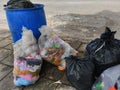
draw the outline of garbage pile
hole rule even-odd
[[[33,34],[32,30],[29,30],[25,27],[23,27],[23,29],[22,38],[15,43],[14,44],[14,67],[13,71],[14,81],[15,86],[27,86],[31,84],[34,84],[39,78],[39,76],[42,64],[42,59],[43,59],[57,66],[59,70],[65,70],[66,68],[66,66],[65,57],[69,57],[71,55],[76,55],[77,53],[77,51],[73,49],[70,45],[61,39],[49,28],[45,26],[44,26],[40,29],[41,35],[38,41],[37,42]]]
[[[101,34],[100,38],[98,38],[92,41],[87,45],[86,50],[86,55],[83,57],[77,56],[78,52],[74,49],[67,43],[64,41],[59,37],[57,35],[52,29],[46,26],[42,26],[44,27],[40,28],[41,36],[40,36],[38,41],[37,42],[35,38],[32,31],[24,27],[23,28],[22,38],[15,43],[14,46],[14,68],[13,72],[14,76],[14,84],[17,86],[22,86],[22,85],[26,86],[32,84],[34,84],[39,78],[39,74],[41,69],[42,61],[43,60],[45,60],[58,67],[59,70],[66,70],[66,75],[71,84],[78,90],[120,90],[120,41],[114,38],[116,31],[112,31],[107,26],[105,32]]]
[[[107,26],[105,32],[101,34],[100,38],[93,40],[89,43],[88,44],[86,48],[86,54],[83,58],[77,55],[78,52],[74,49],[67,43],[63,40],[56,34],[54,32],[52,29],[47,27],[48,26],[43,26],[40,30],[41,35],[38,40],[36,40],[34,35],[32,34],[37,31],[31,30],[26,29],[28,28],[23,27],[22,36],[19,40],[15,40],[14,47],[14,67],[13,71],[14,81],[15,86],[27,86],[33,84],[38,80],[40,76],[39,76],[43,60],[45,60],[58,67],[58,69],[62,71],[66,69],[66,75],[71,84],[78,90],[120,90],[120,40],[116,39],[115,38],[116,31],[112,31]],[[8,5],[4,5],[5,9],[17,9],[30,8],[34,8],[35,6],[36,5],[29,1],[31,0],[9,0],[7,4]],[[18,31],[18,36],[21,35],[20,31],[19,33]],[[13,35],[17,36],[16,32]],[[29,22],[28,24],[32,25]],[[42,15],[44,14],[43,12]],[[36,17],[35,20],[36,22]],[[46,24],[41,24],[44,25]],[[15,25],[10,25],[13,26]]]
[[[8,4],[3,6],[9,9],[16,9],[29,8],[33,8],[34,6],[35,5],[31,2],[29,1],[31,0],[10,0],[6,3]]]
[[[120,40],[115,39],[114,36],[116,32],[117,31],[111,31],[107,26],[105,32],[101,34],[100,38],[98,38],[92,41],[87,45],[86,50],[86,54],[83,58],[76,56],[70,56],[66,58],[66,69],[67,77],[71,84],[78,90],[120,90],[120,54]],[[113,66],[115,67],[112,67]]]

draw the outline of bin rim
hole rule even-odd
[[[32,8],[26,8],[14,9],[10,9],[5,7],[4,10],[7,11],[21,11],[30,10],[34,10],[39,9],[44,7],[44,4],[33,4],[36,6]]]

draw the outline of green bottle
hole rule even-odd
[[[100,82],[96,84],[96,89],[99,90],[103,90],[104,85],[103,82]]]

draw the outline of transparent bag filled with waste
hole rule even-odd
[[[39,78],[39,74],[41,69],[42,61],[39,51],[39,48],[36,41],[35,37],[33,35],[32,31],[27,29],[27,28],[24,27],[23,29],[22,38],[15,43],[14,46],[14,67],[13,71],[14,81],[15,86],[23,86],[21,85],[26,86],[32,84],[34,84]]]
[[[92,90],[120,90],[120,79],[119,81],[120,75],[120,65],[116,65],[116,66],[111,67],[104,71],[100,76],[95,82],[93,85]]]
[[[66,66],[65,59],[65,57],[67,57],[71,55],[76,55],[77,53],[78,52],[74,49],[67,43],[57,36],[52,29],[46,26],[42,26],[44,27],[40,28],[41,35],[38,42],[39,42],[39,46],[42,59],[43,58],[49,62],[59,67],[57,68],[60,70],[65,70]]]

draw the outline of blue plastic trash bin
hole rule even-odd
[[[14,44],[17,40],[21,39],[22,33],[22,28],[23,26],[27,28],[32,30],[34,35],[37,40],[38,40],[38,39],[40,35],[40,33],[38,29],[43,25],[46,25],[46,19],[44,11],[44,5],[42,4],[35,4],[35,7],[33,8],[15,9],[11,9],[5,8],[6,14],[7,19],[9,28],[13,39]]]

